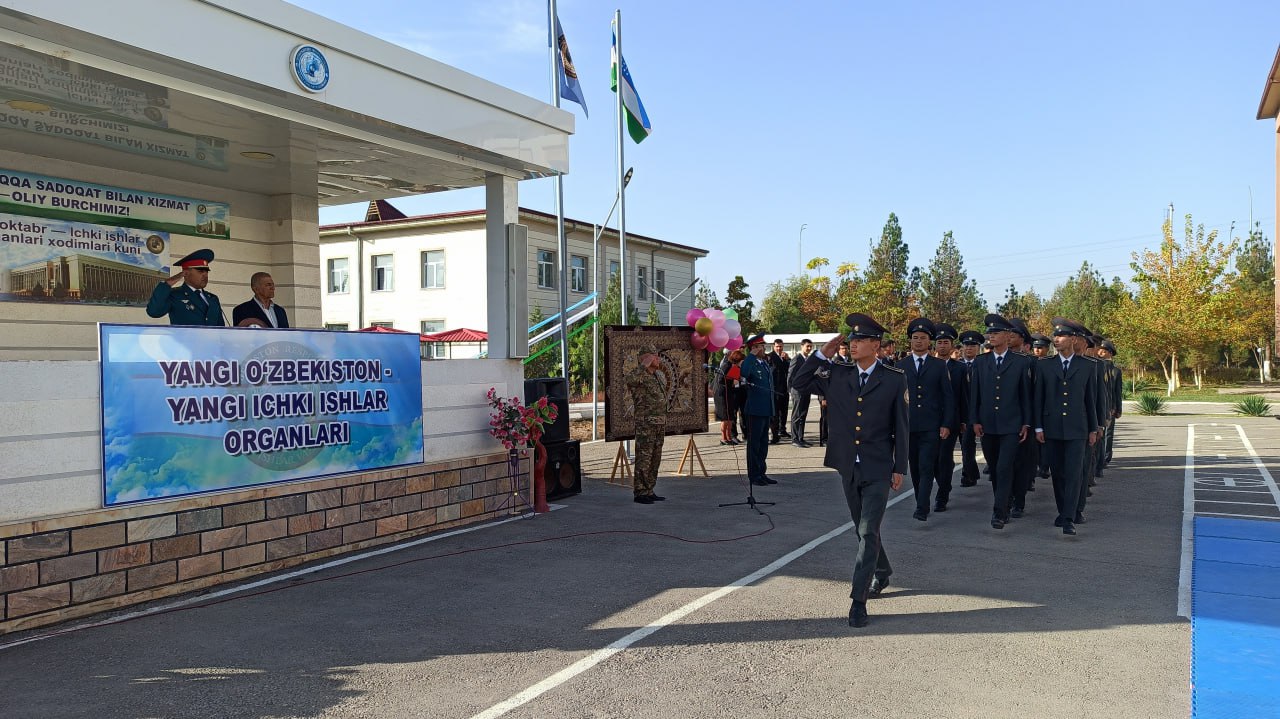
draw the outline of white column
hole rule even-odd
[[[516,180],[503,175],[488,174],[486,178],[486,305],[488,344],[488,357],[492,359],[510,359],[509,331],[513,323],[521,327],[527,327],[527,317],[509,317],[507,311],[508,271],[528,272],[526,267],[508,267],[507,248],[507,225],[518,222],[518,197]]]

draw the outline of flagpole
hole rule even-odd
[[[622,69],[622,42],[620,9],[616,9],[613,24],[614,38],[617,54],[615,71],[616,97],[615,109],[617,124],[616,145],[617,167],[617,182],[619,202],[619,245],[620,263],[619,280],[621,311],[621,325],[629,325],[629,296],[627,291],[628,281],[626,238],[626,215],[624,171],[625,165],[624,152],[625,142],[624,133],[625,114],[623,102],[623,89],[624,79]]]
[[[559,327],[561,370],[562,377],[568,382],[568,358],[566,310],[568,305],[566,268],[568,251],[564,219],[564,208],[563,179],[561,174],[557,174],[554,178],[556,217],[556,229],[558,242],[559,314]],[[560,96],[559,79],[557,70],[559,49],[556,34],[556,0],[548,0],[548,21],[550,45],[549,57],[550,61],[551,99],[554,107],[560,108]]]

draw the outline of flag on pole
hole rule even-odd
[[[633,140],[637,143],[641,142],[652,133],[650,121],[636,90],[624,58],[619,55],[616,34],[614,32],[611,53],[611,89],[615,92],[619,92],[619,67],[622,78],[622,100],[626,113],[628,132]]]
[[[585,99],[564,33],[557,14],[554,20],[554,28],[552,40],[552,45],[556,50],[556,72],[559,88],[559,94],[561,98],[579,104],[584,111],[584,115],[589,116]]]

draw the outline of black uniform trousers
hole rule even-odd
[[[980,438],[983,452],[988,463],[992,469],[992,483],[994,495],[993,514],[1003,519],[1008,519],[1011,500],[1013,493],[1015,478],[1015,469],[1019,447],[1018,434],[997,434],[986,433]]]
[[[886,509],[891,488],[890,480],[885,477],[870,478],[864,475],[860,463],[855,463],[852,477],[846,478],[842,476],[842,483],[850,513],[858,536],[858,544],[853,571],[850,598],[856,601],[867,602],[873,578],[887,579],[893,571],[883,547],[880,535],[880,528]]]
[[[768,448],[770,421],[771,416],[747,414],[744,410],[743,416],[748,425],[746,430],[748,478],[752,480],[763,479],[766,475],[766,463]]]
[[[1103,462],[1104,467],[1110,464],[1112,460],[1115,433],[1117,421],[1113,418],[1106,434],[1106,438]]]
[[[937,502],[943,505],[947,504],[952,488],[952,482],[956,464],[954,454],[959,437],[959,432],[952,431],[945,440],[940,438],[938,456],[935,467],[936,479],[938,485]]]
[[[930,502],[934,483],[939,442],[940,438],[937,429],[910,433],[909,446],[909,469],[915,493],[917,511],[928,513],[930,509]]]
[[[789,400],[787,392],[775,391],[775,412],[770,422],[772,439],[776,441],[780,439],[782,434],[786,434],[788,431],[789,412],[788,414]]]
[[[1026,505],[1026,496],[1038,470],[1039,456],[1039,444],[1034,435],[1029,428],[1027,439],[1019,444],[1016,453],[1012,491],[1012,506],[1023,510]]]
[[[1059,440],[1047,439],[1042,446],[1042,451],[1048,454],[1053,480],[1055,500],[1057,507],[1059,522],[1073,522],[1082,492],[1083,470],[1084,460],[1088,444],[1086,439]]]
[[[806,392],[802,393],[791,389],[792,412],[791,417],[791,433],[793,442],[804,442],[804,432],[810,401],[810,394]]]
[[[960,441],[962,462],[962,468],[961,472],[962,482],[971,485],[977,482],[981,474],[976,458],[977,448],[977,439],[970,423],[963,433]]]
[[[819,441],[820,445],[824,445],[828,440],[828,409],[826,403],[820,400],[819,403],[820,408],[819,431]]]

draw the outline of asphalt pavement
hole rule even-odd
[[[780,484],[756,490],[767,517],[745,506],[716,506],[748,499],[743,448],[719,446],[715,434],[697,436],[710,477],[673,477],[685,438],[668,438],[658,490],[666,502],[635,505],[629,488],[607,482],[616,444],[584,445],[585,490],[549,514],[497,523],[196,605],[152,604],[159,613],[99,627],[0,637],[0,715],[7,717],[714,717],[1186,717],[1189,710],[1189,624],[1177,615],[1187,429],[1188,417],[1122,419],[1115,461],[1096,490],[1075,539],[1053,528],[1053,496],[1049,480],[1038,480],[1025,517],[999,532],[990,528],[991,492],[987,482],[954,491],[949,511],[918,523],[910,499],[895,501],[885,518],[884,537],[895,571],[890,589],[870,604],[871,626],[852,630],[846,619],[854,542],[837,477],[821,465],[822,449],[775,445],[770,450],[769,472]],[[1261,448],[1280,447],[1280,421],[1224,420],[1242,425],[1271,467],[1277,460]]]

